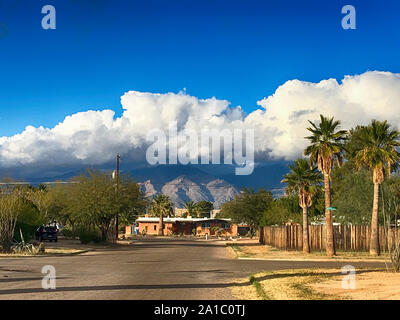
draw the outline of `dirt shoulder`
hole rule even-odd
[[[356,260],[361,262],[364,261],[389,262],[390,260],[389,256],[385,253],[378,257],[371,257],[368,252],[337,252],[337,256],[333,257],[327,257],[324,252],[313,252],[309,254],[304,254],[300,251],[286,251],[277,249],[268,245],[263,245],[259,244],[257,239],[252,240],[226,241],[227,248],[232,256],[241,259],[280,260],[303,261],[344,261],[349,260],[354,261]]]
[[[391,299],[400,300],[400,273],[394,273],[382,270],[370,269],[361,269],[356,271],[355,280],[355,289],[343,289],[342,282],[345,275],[336,269],[307,269],[305,270],[285,270],[269,272],[263,272],[252,275],[250,278],[236,280],[236,285],[231,288],[232,294],[239,299],[250,300],[387,300]]]
[[[400,273],[389,272],[385,271],[368,271],[366,272],[356,272],[355,279],[355,289],[346,289],[342,288],[343,275],[334,277],[328,281],[324,281],[319,283],[314,283],[309,286],[314,292],[327,292],[338,297],[356,300],[400,300]]]

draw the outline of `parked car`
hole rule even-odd
[[[57,242],[58,240],[58,231],[57,227],[51,226],[40,226],[36,231],[35,236],[36,240],[43,241],[47,240],[49,241],[53,241]]]

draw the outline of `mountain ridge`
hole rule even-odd
[[[244,187],[255,190],[262,189],[266,189],[272,191],[275,197],[283,194],[283,186],[281,182],[283,175],[288,172],[287,162],[272,162],[268,163],[259,163],[255,166],[253,174],[246,176],[239,176],[235,175],[235,165],[160,165],[152,166],[145,164],[133,166],[125,163],[121,170],[121,174],[127,173],[136,181],[141,184],[142,189],[150,198],[159,193],[166,193],[173,201],[176,206],[183,207],[184,201],[199,201],[204,200],[213,202],[215,207],[219,207],[225,202],[230,200]],[[11,172],[3,171],[3,176],[11,176],[31,184],[36,185],[42,182],[50,182],[58,180],[66,181],[74,176],[85,173],[85,169],[82,168],[72,169],[65,168],[56,174],[50,174],[51,171],[44,171],[48,174],[27,175],[22,171]],[[94,168],[100,170],[110,172],[113,170],[113,165]]]

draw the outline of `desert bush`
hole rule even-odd
[[[78,236],[77,233],[77,232],[70,228],[66,227],[64,227],[60,232],[61,235],[68,238],[73,238]]]
[[[13,253],[19,254],[34,255],[44,254],[45,252],[45,248],[43,243],[39,243],[39,244],[35,246],[35,245],[30,243],[26,243],[21,229],[19,231],[21,242],[15,243],[17,244],[12,245],[11,249]]]
[[[77,228],[76,233],[80,240],[82,244],[87,244],[91,242],[95,243],[99,243],[102,242],[102,238],[100,232],[94,229],[94,230],[89,229],[82,227],[78,229]]]
[[[33,255],[37,255],[44,254],[45,252],[45,248],[43,243],[41,243],[37,246],[36,246],[32,244],[23,242],[20,242],[12,246],[12,252],[18,254]]]
[[[14,189],[16,190],[8,190],[3,191],[0,195],[0,245],[3,251],[8,252],[12,251],[14,233],[18,217],[20,213],[23,202],[22,194],[21,190]]]
[[[27,243],[28,242],[35,238],[35,233],[37,229],[40,225],[33,225],[25,223],[22,223],[18,221],[16,224],[15,230],[14,233],[14,239],[18,242],[22,241],[21,236],[19,230],[22,230],[23,237]]]

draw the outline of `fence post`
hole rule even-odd
[[[264,245],[265,244],[264,233],[264,227],[260,227],[259,230],[259,243]]]

